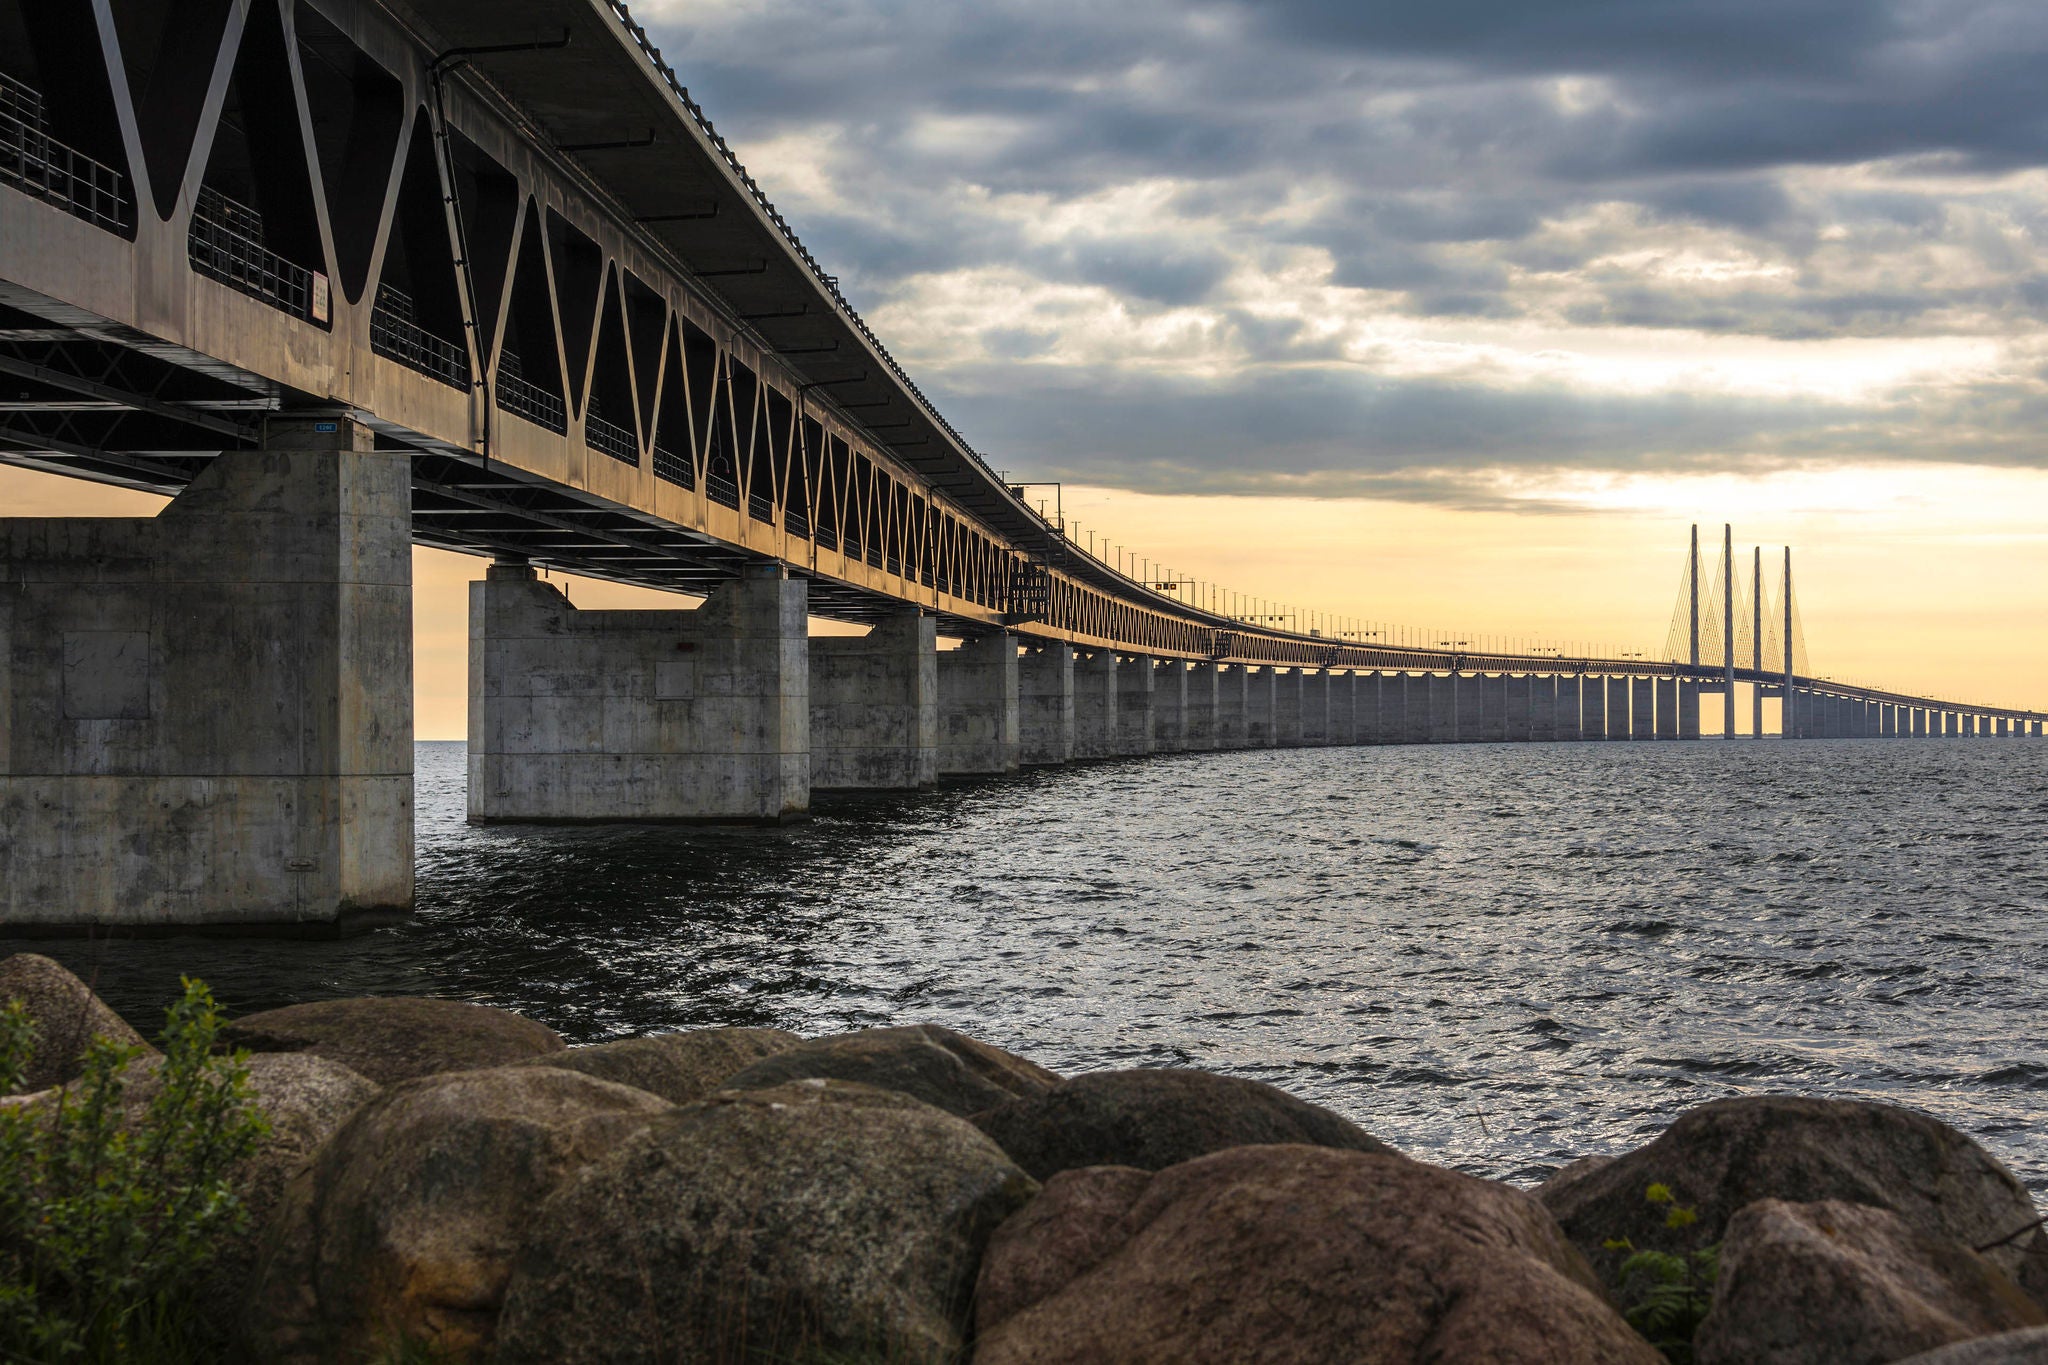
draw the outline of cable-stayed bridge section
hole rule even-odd
[[[747,175],[622,4],[592,0],[0,0],[0,460],[173,497],[157,518],[0,519],[0,922],[15,927],[230,924],[329,931],[412,903],[411,542],[489,556],[470,614],[470,810],[476,820],[782,820],[805,813],[813,789],[898,788],[1079,758],[1283,745],[1698,736],[1700,692],[1743,682],[1784,691],[1794,734],[1945,732],[2040,733],[2036,713],[1931,705],[1698,654],[1663,660],[1410,647],[1273,628],[1102,562],[977,454],[922,395]],[[705,597],[694,611],[580,611],[543,578],[549,568]],[[812,615],[868,626],[862,637],[809,637]]]

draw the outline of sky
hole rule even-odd
[[[1500,636],[1656,650],[1664,639],[1689,525],[1795,553],[1805,631],[1815,672],[1932,694],[2048,709],[2048,101],[2048,6],[2028,0],[1442,0],[1430,4],[844,0],[636,0],[632,8],[749,169],[923,389],[993,464],[1021,479],[1060,481],[1066,514],[1170,570],[1274,601],[1445,638]],[[429,643],[460,627],[462,562],[425,556],[421,584],[422,729],[433,697],[460,698],[461,654]]]

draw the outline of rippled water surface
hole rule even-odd
[[[419,912],[414,922],[341,943],[187,940],[29,945],[97,975],[103,992],[138,1023],[161,1009],[181,970],[204,976],[236,1011],[352,993],[435,993],[507,1006],[539,1017],[574,1040],[711,1024],[773,1024],[813,1034],[884,1022],[942,1021],[1066,1071],[1135,1065],[1195,1064],[1272,1081],[1337,1109],[1410,1153],[1489,1175],[1529,1179],[1574,1156],[1636,1145],[1683,1107],[1724,1095],[1772,1090],[1890,1099],[1925,1109],[1981,1137],[2037,1191],[2048,1191],[2048,1055],[2040,1019],[2048,934],[2048,743],[1830,742],[1371,748],[1182,756],[1080,766],[905,797],[824,803],[811,823],[779,830],[472,828],[463,823],[463,746],[419,745]]]

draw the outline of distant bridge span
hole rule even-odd
[[[476,818],[780,818],[806,808],[810,786],[900,786],[1065,757],[1251,744],[1697,735],[1699,690],[1746,681],[1789,695],[1792,733],[1914,733],[1914,725],[2039,734],[2041,713],[1937,703],[1753,667],[1396,647],[1268,628],[1147,585],[1084,551],[981,458],[926,400],[743,170],[622,4],[603,0],[0,0],[0,460],[175,496],[156,520],[0,521],[0,640],[15,651],[0,679],[0,922],[279,921],[321,926],[410,904],[409,577],[393,547],[410,539],[495,560],[473,597],[471,803]],[[698,613],[579,613],[533,577],[532,565],[711,597]],[[181,832],[110,869],[97,839],[150,820]],[[801,644],[805,612],[876,627],[867,642]],[[937,634],[968,642],[934,658]]]

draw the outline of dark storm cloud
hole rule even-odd
[[[2037,184],[1984,177],[2048,161],[2048,6],[2029,0],[1465,0],[1379,5],[1330,0],[919,3],[914,0],[777,0],[649,8],[640,13],[741,154],[773,138],[804,139],[829,190],[784,193],[772,155],[752,168],[864,310],[929,307],[928,282],[981,273],[1016,291],[1016,309],[924,349],[912,368],[977,442],[1034,466],[1131,486],[1299,489],[1303,480],[1409,497],[1470,497],[1478,469],[1681,469],[1794,459],[1951,459],[2048,464],[2022,423],[2039,419],[2044,378],[2022,362],[1859,401],[1548,389],[1475,363],[1450,380],[1391,379],[1318,316],[1400,318],[1427,330],[1513,325],[1540,351],[1547,331],[1681,331],[1731,343],[1979,337],[2037,354],[2048,315],[2048,198]],[[1071,290],[1101,290],[1133,324],[1194,311],[1208,319],[1200,385],[1159,378],[1172,356],[1104,357]],[[1142,210],[1114,197],[1139,184],[1160,189]],[[1071,292],[1035,312],[1032,284]],[[1304,251],[1323,278],[1302,282]]]

